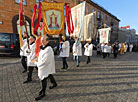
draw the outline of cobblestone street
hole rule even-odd
[[[48,82],[48,87],[47,86],[46,96],[41,100],[38,102],[138,102],[138,53],[136,52],[129,53],[129,52],[124,55],[119,55],[117,59],[114,59],[112,55],[108,58],[104,59],[101,56],[97,57],[95,51],[93,55],[91,58],[91,62],[90,64],[86,64],[86,58],[85,56],[81,57],[81,60],[80,67],[76,67],[76,63],[72,60],[72,56],[68,61],[69,68],[66,72],[61,70],[62,65],[61,58],[56,57],[56,69],[57,73],[54,76],[58,84],[56,88],[51,90],[48,88],[50,86],[50,82]],[[1,61],[0,68],[0,102],[35,102],[34,99],[37,96],[41,86],[39,78],[37,76],[37,70],[35,69],[33,73],[33,81],[29,83],[23,85],[23,81],[25,81],[27,76],[27,73],[20,73],[24,70],[20,62],[19,63],[20,59],[18,57],[17,61],[13,61],[13,63],[10,63],[6,64],[6,59],[3,65]]]

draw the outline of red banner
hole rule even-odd
[[[74,27],[72,18],[71,9],[66,3],[65,7],[66,5],[66,19],[68,31],[69,34],[72,34],[74,31]]]
[[[20,6],[19,19],[19,25],[22,26],[23,24],[23,7],[22,0],[20,0]]]

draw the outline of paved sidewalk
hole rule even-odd
[[[97,57],[95,53],[94,53],[92,58],[91,56],[91,62],[90,64],[86,64],[85,59],[86,61],[86,57],[81,57],[81,63],[79,68],[76,67],[76,63],[72,60],[72,57],[68,59],[69,68],[66,72],[59,69],[63,66],[62,65],[61,59],[56,56],[56,69],[57,73],[54,76],[58,84],[56,88],[51,90],[47,88],[46,95],[43,99],[38,102],[138,102],[138,53],[132,52],[134,53],[128,53],[124,55],[118,56],[118,58],[114,59],[112,55],[110,58],[103,59],[102,57]],[[23,84],[23,81],[27,80],[26,79],[27,75],[26,73],[22,74],[23,67],[22,67],[20,62],[16,62],[5,64],[0,64],[0,102],[35,102],[34,99],[38,94],[39,91],[41,87],[39,79],[37,76],[37,70],[34,70],[33,75],[33,80],[32,82],[27,84]],[[49,81],[48,83],[48,87],[51,85]]]

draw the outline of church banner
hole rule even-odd
[[[83,33],[83,28],[84,30],[83,26],[84,28],[84,22],[85,10],[85,6],[86,2],[85,1],[80,4],[72,8],[71,9],[72,16],[74,27],[73,37],[74,36],[78,36],[76,37],[81,38]]]
[[[108,42],[110,38],[108,37],[111,35],[109,35],[111,28],[109,27],[110,28],[106,28],[100,29],[98,30],[100,35],[100,43],[108,43]]]
[[[96,17],[95,12],[90,14],[89,14],[85,16],[84,23],[84,33],[82,39],[83,37],[83,41],[86,41],[87,39],[91,39],[91,40],[96,37],[96,31],[97,29],[96,26],[97,28],[96,23]]]
[[[52,35],[57,35],[61,33],[62,34],[64,34],[64,3],[48,3],[42,2],[43,19],[45,21],[43,21],[45,24],[44,29],[47,34]]]

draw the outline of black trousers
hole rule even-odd
[[[28,69],[28,75],[27,80],[32,80],[32,73],[35,67],[31,66],[29,66]]]
[[[114,53],[114,58],[117,58],[118,53]]]
[[[87,63],[90,63],[90,56],[87,56]]]
[[[63,64],[63,68],[68,68],[68,63],[67,65],[66,57],[62,57]]]
[[[106,58],[107,57],[107,53],[103,53],[103,58]]]
[[[44,95],[46,90],[47,84],[47,79],[49,78],[51,83],[54,85],[58,85],[57,84],[52,74],[51,74],[46,78],[45,78],[41,81],[42,85],[42,89],[41,90]]]
[[[21,62],[24,69],[25,70],[27,71],[27,57],[25,56],[21,56]]]

